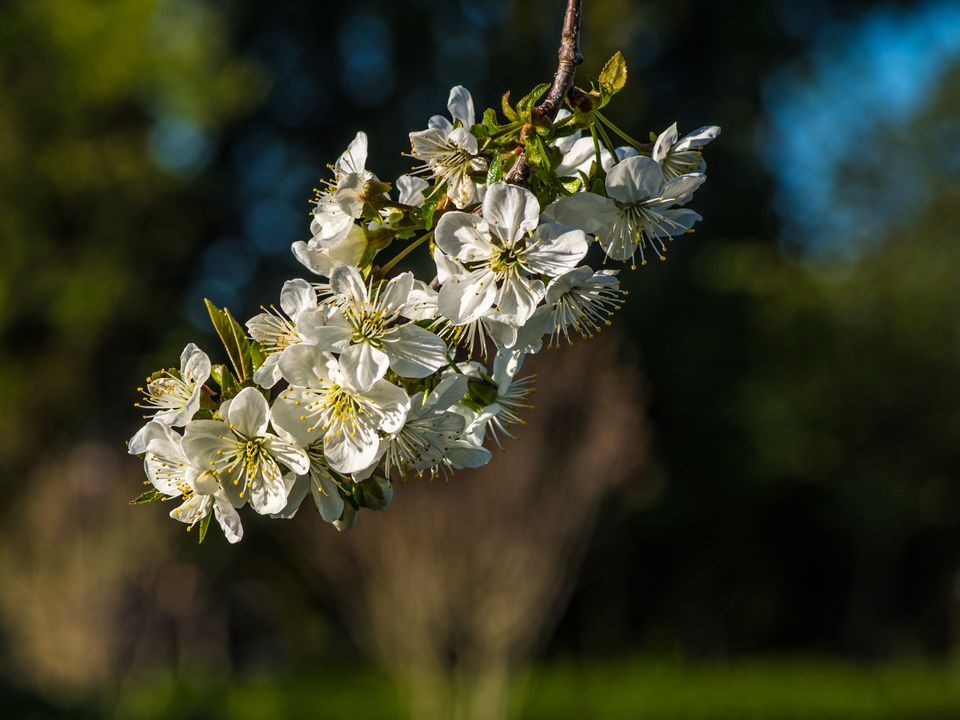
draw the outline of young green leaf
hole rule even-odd
[[[608,95],[612,95],[622,90],[626,83],[627,79],[627,70],[625,58],[619,50],[614,55],[605,65],[599,76],[599,80],[602,90]]]
[[[550,87],[550,83],[541,83],[535,87],[532,91],[522,98],[517,104],[517,112],[524,121],[529,122],[531,118],[531,111],[534,105],[547,91]]]
[[[516,121],[520,119],[520,117],[516,111],[511,107],[509,100],[510,96],[510,92],[506,91],[502,97],[501,102],[501,108],[504,116],[511,121]]]
[[[250,348],[250,342],[243,329],[226,308],[222,309],[217,308],[208,298],[204,300],[213,325],[226,351],[236,378],[241,383],[252,378],[253,370],[252,354]]]
[[[239,390],[239,384],[234,376],[224,364],[213,365],[211,372],[211,377],[219,387],[221,400],[233,397]]]
[[[156,489],[150,489],[141,494],[129,503],[130,505],[146,504],[164,500],[167,496],[158,490]]]
[[[486,181],[488,185],[501,181],[503,177],[502,156],[498,153],[489,165]]]
[[[198,544],[204,541],[212,519],[212,513],[209,513],[198,521]]]
[[[489,135],[498,131],[500,127],[497,118],[495,110],[492,108],[488,108],[484,111],[483,116],[482,124],[487,130]]]

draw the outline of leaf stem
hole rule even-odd
[[[652,145],[649,143],[642,143],[632,137],[622,130],[599,111],[595,111],[595,115],[599,120],[613,131],[618,136],[641,152],[648,153],[652,152]]]
[[[414,250],[428,240],[433,237],[433,231],[430,231],[408,245],[404,248],[395,256],[379,269],[380,275],[385,277],[388,272],[394,268],[397,264]]]

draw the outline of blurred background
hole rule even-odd
[[[187,340],[217,350],[201,301],[206,295],[244,319],[275,298],[283,279],[304,274],[287,249],[307,236],[310,191],[358,128],[371,135],[371,170],[388,180],[405,170],[406,134],[443,109],[450,85],[468,85],[480,110],[553,76],[563,0],[359,0],[342,4],[241,0],[8,0],[0,5],[0,486],[0,708],[11,718],[658,718],[957,718],[960,711],[960,7],[956,2],[585,0],[582,84],[619,48],[627,58],[631,81],[609,110],[613,120],[639,137],[678,121],[682,132],[715,122],[724,132],[707,150],[709,180],[695,200],[706,221],[672,247],[668,261],[623,275],[632,296],[606,336],[529,361],[541,381],[529,424],[485,470],[461,473],[451,482],[398,484],[393,506],[341,534],[306,510],[290,523],[245,517],[246,538],[233,548],[214,530],[202,547],[158,506],[128,506],[141,489],[141,469],[122,444],[138,425],[135,389],[149,371],[172,364]]]

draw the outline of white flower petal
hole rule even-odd
[[[475,124],[475,113],[472,97],[468,90],[462,86],[458,85],[451,89],[448,100],[447,106],[451,116],[456,120],[460,121],[464,127],[468,129]]]
[[[262,436],[267,430],[269,419],[269,408],[266,400],[260,391],[252,387],[242,389],[233,399],[227,413],[229,421],[239,433],[249,438]]]
[[[675,122],[657,137],[652,153],[652,159],[660,164],[665,159],[672,146],[677,142],[678,136],[677,124]]]
[[[374,382],[384,377],[390,365],[390,360],[387,353],[368,342],[362,342],[351,346],[340,355],[340,366],[343,371],[345,380],[350,389],[361,392],[371,387]]]
[[[385,380],[379,380],[368,390],[362,394],[363,398],[372,403],[382,415],[380,429],[389,434],[398,431],[403,425],[410,407],[410,398],[403,389]],[[360,468],[355,469],[343,472],[354,472]]]
[[[446,363],[446,344],[440,338],[430,331],[411,323],[399,326],[384,342],[383,349],[389,357],[390,368],[401,377],[414,378],[426,377]]]
[[[279,366],[284,379],[292,385],[303,387],[317,387],[328,378],[327,364],[333,356],[317,347],[306,345],[294,345],[284,350],[280,357]]]
[[[181,373],[184,381],[192,385],[202,385],[209,378],[211,370],[211,363],[209,358],[206,353],[201,350],[194,344],[190,343],[184,349],[181,355]]]
[[[518,275],[512,275],[504,280],[496,297],[496,303],[498,311],[514,324],[521,326],[530,318],[545,293],[544,284],[539,279],[534,280]]]
[[[327,434],[324,438],[324,455],[330,467],[339,472],[348,474],[366,468],[376,459],[379,447],[378,438],[375,432],[363,426],[358,426],[356,433],[343,432],[339,433],[333,432]]]
[[[410,175],[401,175],[397,180],[395,185],[399,194],[399,203],[415,207],[422,207],[425,201],[424,193],[430,186],[429,182],[421,178]]]
[[[316,292],[310,283],[302,279],[294,279],[285,282],[280,293],[280,307],[294,323],[302,312],[315,309],[317,305],[317,299]]]
[[[489,258],[494,249],[488,238],[481,234],[479,227],[484,221],[475,215],[458,211],[452,211],[444,214],[437,223],[435,230],[435,241],[438,248],[448,255],[464,262],[476,261]]]
[[[308,455],[299,445],[274,435],[267,435],[264,444],[268,451],[276,460],[284,465],[290,470],[298,474],[304,474],[308,472],[310,467],[310,461]]]
[[[381,291],[379,296],[379,300],[385,310],[389,313],[399,312],[405,307],[415,282],[412,272],[404,272],[391,279]]]
[[[234,448],[236,440],[226,423],[216,420],[195,420],[186,426],[182,443],[183,451],[192,464],[200,468],[209,467],[210,460],[216,458],[218,450],[228,451]]]
[[[561,198],[549,206],[544,212],[544,218],[566,225],[579,228],[588,233],[596,233],[606,230],[616,219],[619,215],[617,207],[613,200],[588,192],[581,192],[568,197]]]
[[[659,196],[663,185],[662,169],[658,163],[651,158],[643,156],[638,156],[625,159],[612,167],[608,174],[605,182],[607,193],[610,197],[621,202],[634,203]]]
[[[216,495],[214,498],[214,509],[215,517],[229,543],[233,544],[239,542],[243,536],[243,530],[239,514],[229,501],[224,496]]]
[[[689,197],[697,188],[701,186],[707,177],[701,173],[691,173],[676,177],[668,181],[665,185],[662,192],[662,197],[668,200],[676,200]]]
[[[524,234],[533,230],[539,224],[540,206],[535,196],[528,189],[500,182],[492,184],[488,187],[483,203],[483,218],[490,226],[491,233],[495,234],[507,246],[511,245]]]
[[[279,363],[280,353],[273,353],[268,355],[262,364],[254,373],[253,379],[256,384],[266,389],[273,388],[282,376],[279,369]]]
[[[367,136],[363,131],[359,131],[351,142],[344,153],[338,158],[336,165],[337,172],[347,172],[361,175],[365,173],[365,168],[368,152],[368,140]]]
[[[586,255],[588,248],[587,238],[582,230],[554,223],[544,223],[536,229],[529,247],[522,255],[527,270],[534,274],[541,274],[553,277],[572,269]]]
[[[487,268],[482,268],[465,276],[453,276],[441,288],[438,299],[439,312],[455,324],[466,324],[477,319],[492,306],[497,294],[496,275]]]
[[[704,126],[684,136],[673,148],[674,152],[680,152],[703,146],[719,136],[721,129],[719,126]]]
[[[343,511],[344,502],[333,479],[320,473],[310,477],[310,490],[320,515],[325,522],[331,523],[339,519]]]
[[[305,400],[304,396],[305,390],[298,388],[288,388],[277,397],[271,409],[271,419],[275,429],[283,435],[293,438],[302,447],[307,447],[316,441],[318,436],[316,432],[308,432],[308,428],[312,426],[313,421],[306,417],[304,406]],[[311,393],[310,399],[316,396]]]
[[[357,268],[353,266],[343,266],[334,270],[330,277],[330,283],[332,292],[343,297],[360,302],[366,302],[368,299],[368,293],[366,284],[362,276]]]
[[[269,515],[281,512],[287,503],[286,488],[279,469],[273,460],[262,460],[259,467],[260,473],[258,477],[251,479],[249,490],[249,503],[258,514]]]

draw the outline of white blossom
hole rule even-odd
[[[293,442],[269,432],[270,413],[266,398],[255,388],[249,387],[242,390],[231,400],[221,406],[220,413],[226,420],[198,420],[189,424],[185,430],[183,441],[184,452],[193,464],[209,472],[222,486],[235,507],[240,507],[248,500],[256,512],[269,515],[281,511],[287,503],[287,491],[283,481],[282,465],[294,472],[305,474],[309,468],[309,461],[305,452]]]
[[[424,308],[423,316],[434,321],[430,326],[431,330],[449,344],[463,346],[469,356],[487,356],[490,349],[505,348],[512,347],[516,341],[518,329],[493,307],[489,308],[478,317],[465,323],[455,323],[439,313],[439,292],[428,287],[421,291],[420,307]],[[455,259],[445,255],[438,249],[434,250],[434,259],[437,269],[437,279],[440,284],[446,283],[452,276],[465,276],[469,272]]]
[[[190,342],[181,353],[179,373],[164,371],[159,375],[147,380],[146,388],[139,389],[145,397],[143,402],[137,403],[137,407],[149,412],[146,417],[163,424],[175,427],[186,425],[200,408],[203,387],[211,372],[211,364],[208,356],[194,344]],[[143,450],[134,450],[142,444],[139,436],[143,429],[128,442],[133,452],[139,454]]]
[[[323,192],[318,192],[311,224],[311,231],[314,240],[320,243],[341,241],[349,231],[355,220],[360,217],[364,200],[364,188],[369,181],[376,180],[376,176],[365,168],[369,143],[366,134],[359,131],[333,167],[334,179]]]
[[[521,331],[516,349],[526,352],[539,352],[544,335],[549,335],[551,347],[557,347],[562,336],[569,344],[571,331],[585,338],[591,337],[600,331],[603,326],[610,325],[610,317],[623,303],[623,297],[628,293],[621,289],[615,270],[594,271],[590,266],[581,266],[552,280],[547,287],[545,302]]]
[[[242,537],[243,531],[239,515],[225,494],[222,487],[212,474],[194,465],[183,451],[181,436],[169,427],[152,420],[144,429],[144,464],[147,477],[153,487],[169,498],[181,498],[183,502],[169,513],[171,517],[192,526],[213,512],[229,543],[237,543]]]
[[[699,149],[718,136],[722,130],[717,126],[708,126],[702,127],[679,139],[677,124],[674,123],[657,137],[652,153],[652,158],[661,165],[664,176],[667,180],[689,173],[704,173],[706,169],[706,164]]]
[[[442,464],[450,448],[461,438],[466,426],[465,418],[452,410],[465,395],[467,388],[467,376],[459,374],[445,376],[436,387],[428,393],[421,391],[411,397],[411,407],[402,427],[384,440],[384,452],[385,473],[388,479],[392,471],[398,471],[401,476],[407,471],[435,473]]]
[[[446,183],[448,196],[457,208],[462,208],[480,201],[480,191],[470,174],[486,171],[487,163],[479,154],[479,146],[476,138],[471,134],[470,129],[475,123],[475,115],[473,101],[469,92],[461,86],[456,86],[450,90],[448,106],[453,122],[441,116],[431,116],[426,130],[409,133],[412,148],[410,156],[423,162],[423,169]]]
[[[340,353],[340,364],[355,389],[365,390],[385,376],[388,367],[402,377],[421,378],[431,374],[446,362],[446,345],[439,337],[414,323],[402,321],[407,314],[416,311],[416,306],[410,306],[415,279],[411,273],[403,273],[385,283],[368,288],[356,267],[347,266],[335,269],[331,277],[330,314],[326,315],[313,314],[305,318],[301,330],[310,341],[321,349]]]
[[[641,264],[646,264],[646,251],[651,249],[663,260],[667,249],[662,239],[687,233],[702,216],[690,209],[673,206],[682,198],[687,198],[706,179],[700,172],[682,175],[665,182],[659,163],[645,156],[633,156],[620,161],[607,173],[605,186],[608,198],[589,192],[579,193],[559,199],[545,210],[545,216],[559,222],[572,225],[596,236],[598,242],[611,259],[623,261],[629,259],[633,261],[638,250],[641,256]]]
[[[249,320],[246,324],[251,338],[259,343],[261,349],[267,357],[254,374],[254,381],[263,388],[272,388],[281,378],[278,366],[279,355],[287,347],[307,341],[298,328],[298,320],[308,313],[318,313],[318,300],[315,288],[305,280],[295,279],[284,283],[280,296],[280,311],[272,306]]]
[[[534,195],[524,188],[497,182],[489,187],[483,201],[483,217],[456,211],[445,213],[436,225],[436,245],[448,256],[461,262],[467,274],[450,276],[439,292],[439,312],[455,324],[471,323],[493,306],[511,324],[521,326],[532,315],[546,288],[538,276],[554,277],[575,266],[586,255],[587,243],[584,233],[577,229],[555,223],[539,224],[540,207]]]
[[[276,424],[292,435],[301,437],[315,433],[323,438],[323,455],[331,468],[341,473],[354,473],[369,467],[377,458],[381,431],[385,433],[395,432],[402,426],[410,405],[410,399],[402,389],[385,380],[376,380],[366,389],[360,389],[350,381],[353,374],[346,372],[338,359],[331,354],[309,344],[289,347],[281,356],[280,368],[284,378],[291,385],[274,401],[273,414]],[[305,468],[296,472],[307,473]]]
[[[297,241],[292,244],[291,249],[295,257],[307,268],[316,274],[323,277],[329,277],[335,268],[345,266],[355,266],[360,263],[367,246],[366,238],[362,228],[352,223],[344,236],[328,240],[322,240],[315,238],[307,242]]]
[[[411,175],[401,175],[397,180],[395,185],[399,195],[398,201],[402,204],[417,207],[422,207],[425,201],[425,192],[430,186],[429,182],[421,178]]]

